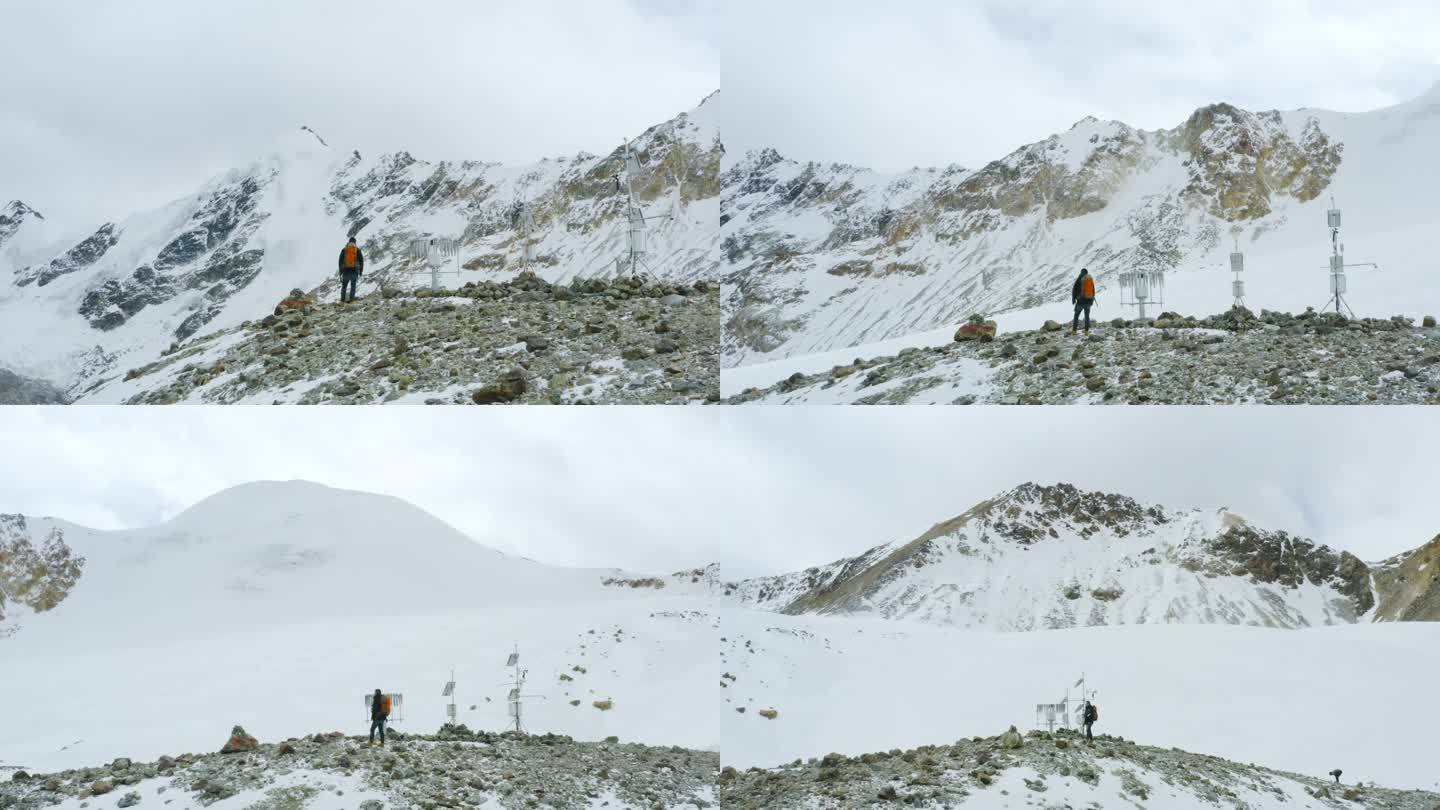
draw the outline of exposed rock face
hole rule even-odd
[[[23,376],[4,369],[0,369],[0,405],[57,404],[64,404],[69,401],[65,393],[46,381]]]
[[[786,613],[850,613],[921,620],[1008,631],[1118,623],[1212,623],[1299,627],[1360,621],[1434,618],[1440,584],[1427,565],[1440,541],[1373,567],[1346,553],[1285,532],[1261,529],[1228,512],[1174,511],[1111,493],[1087,492],[1065,483],[1047,486],[1028,483],[986,501],[906,542],[877,546],[860,555],[796,573],[726,583],[723,595],[750,605]],[[1030,551],[1048,546],[1041,557],[1065,559],[1064,569],[1038,568]]]
[[[25,268],[17,276],[17,285],[24,286],[34,283],[39,287],[43,287],[61,276],[84,270],[100,260],[111,247],[119,241],[119,233],[114,223],[107,223],[90,236],[47,264]]]
[[[73,554],[60,529],[53,528],[38,548],[32,540],[27,518],[17,514],[0,514],[0,636],[14,630],[4,624],[7,605],[22,605],[37,613],[48,611],[59,605],[71,592],[80,579],[85,563],[84,557]]]
[[[1168,312],[1151,321],[1114,320],[1094,327],[1088,336],[1074,337],[1051,321],[1037,330],[1011,332],[988,343],[967,340],[930,348],[910,348],[892,356],[863,358],[851,365],[811,374],[801,374],[762,389],[750,389],[728,399],[729,403],[964,404],[1234,404],[1440,404],[1440,333],[1432,327],[1416,327],[1408,317],[1347,319],[1334,313],[1298,313],[1232,311],[1200,319]]]
[[[1198,109],[1184,122],[1169,130],[1143,131],[1119,122],[1086,118],[1069,129],[973,170],[954,165],[884,175],[851,165],[793,161],[768,148],[749,152],[727,163],[721,176],[724,309],[723,361],[727,367],[871,342],[936,328],[973,312],[1000,313],[1066,300],[1077,268],[1088,267],[1102,284],[1124,269],[1195,269],[1222,261],[1233,233],[1256,241],[1287,227],[1289,210],[1320,197],[1330,186],[1347,153],[1333,131],[1341,125],[1334,115],[1307,112],[1251,112],[1223,103]]]
[[[1000,737],[977,737],[946,744],[849,756],[834,753],[773,768],[725,769],[719,780],[721,806],[749,810],[765,808],[937,807],[994,806],[1009,801],[1021,806],[1098,807],[1119,803],[1141,804],[1154,792],[1183,807],[1260,806],[1274,802],[1276,796],[1299,796],[1300,807],[1332,808],[1342,792],[1352,807],[1430,810],[1440,803],[1440,792],[1338,787],[1323,778],[1291,773],[1173,748],[1152,747],[1104,734],[1087,744],[1074,731],[1032,731],[1023,737],[1013,728]]]
[[[1375,616],[1379,620],[1414,621],[1440,621],[1440,534],[1428,543],[1412,551],[1398,555],[1372,566],[1375,587],[1379,595],[1379,605]]]
[[[150,262],[136,267],[127,279],[108,279],[88,289],[78,310],[92,326],[103,331],[115,329],[150,305],[166,303],[185,290],[203,290],[208,304],[220,305],[237,291],[247,286],[261,271],[264,249],[247,248],[250,238],[270,215],[259,208],[262,194],[279,175],[274,171],[220,187],[192,214],[179,231]],[[77,252],[92,264],[120,239],[108,225],[52,263],[52,268]],[[181,340],[193,333],[209,319],[199,312],[176,330]],[[201,310],[213,317],[219,307],[211,306]],[[53,271],[49,278],[41,278],[45,284],[61,273]]]
[[[0,806],[17,810],[35,810],[68,802],[96,804],[91,797],[121,791],[139,796],[138,805],[204,806],[233,796],[245,807],[309,807],[314,799],[335,798],[334,780],[342,777],[358,781],[367,795],[346,791],[344,806],[361,808],[442,806],[549,807],[587,807],[603,794],[612,808],[713,808],[719,769],[719,753],[618,742],[586,742],[559,735],[498,734],[447,725],[434,735],[400,735],[391,731],[385,747],[367,748],[365,738],[328,733],[252,747],[242,756],[184,754],[122,768],[82,768],[0,783]],[[138,803],[121,797],[122,807]]]

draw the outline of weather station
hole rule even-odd
[[[1147,306],[1156,307],[1163,307],[1164,271],[1159,269],[1129,270],[1119,273],[1120,306],[1133,306],[1138,308],[1138,319],[1147,320]]]
[[[1062,701],[1051,703],[1035,703],[1035,729],[1053,732],[1057,728],[1072,729],[1071,714],[1074,713],[1074,727],[1083,726],[1083,713],[1085,704],[1095,696],[1095,692],[1086,688],[1084,674],[1071,688],[1080,688],[1080,695],[1078,699],[1070,697],[1068,688]]]
[[[626,193],[626,240],[627,250],[625,255],[616,259],[617,274],[636,277],[654,275],[648,259],[648,220],[670,220],[673,216],[673,212],[647,217],[634,192],[634,181],[641,171],[640,162],[627,141],[623,146],[624,154],[624,168],[622,173],[614,175],[617,190]]]
[[[1320,309],[1329,310],[1333,306],[1335,313],[1348,315],[1352,320],[1355,316],[1346,298],[1348,290],[1346,268],[1367,266],[1379,270],[1378,264],[1373,262],[1345,263],[1344,245],[1338,238],[1342,220],[1340,209],[1336,207],[1332,196],[1331,206],[1327,211],[1327,226],[1331,233],[1332,250],[1329,262],[1329,298]]]
[[[534,253],[533,234],[536,228],[532,206],[517,198],[510,208],[511,223],[519,238],[519,263],[522,269],[528,269],[534,260]]]
[[[446,274],[453,273],[458,277],[460,273],[458,240],[452,238],[428,236],[412,240],[409,247],[409,254],[412,259],[423,260],[431,278],[430,289],[434,291],[440,290],[440,277],[442,273]],[[453,262],[454,270],[443,270],[442,268]]]
[[[523,700],[528,699],[545,699],[544,695],[524,694],[524,684],[528,671],[520,667],[518,645],[508,656],[505,666],[512,669],[511,679],[503,685],[510,686],[507,696],[508,707],[507,712],[514,731],[525,733],[526,730],[523,723]]]
[[[1234,299],[1233,308],[1238,309],[1245,308],[1245,281],[1240,277],[1244,269],[1244,254],[1238,249],[1238,238],[1235,243],[1235,249],[1230,255],[1230,267],[1234,277],[1232,284],[1232,294]]]

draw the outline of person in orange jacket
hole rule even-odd
[[[339,274],[341,278],[341,303],[351,302],[355,300],[358,281],[363,271],[364,260],[363,253],[356,243],[356,239],[352,236],[340,253],[338,264]]]
[[[1090,328],[1090,310],[1095,301],[1095,287],[1093,277],[1089,275],[1087,269],[1082,268],[1079,276],[1072,287],[1072,303],[1074,307],[1074,317],[1072,321],[1072,335],[1076,333],[1082,310],[1084,314],[1084,329],[1087,335]]]

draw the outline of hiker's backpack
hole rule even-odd
[[[347,269],[356,267],[358,264],[357,258],[358,248],[355,244],[347,244],[343,250],[342,255],[342,266]]]
[[[1093,276],[1087,276],[1079,280],[1080,288],[1080,297],[1083,298],[1093,299],[1095,297]]]
[[[1089,708],[1087,720],[1090,722],[1098,722],[1098,708],[1095,704],[1091,704]]]
[[[383,717],[387,717],[391,714],[392,704],[391,696],[387,694],[382,696],[380,704],[380,713]]]

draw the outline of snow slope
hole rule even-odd
[[[336,257],[347,235],[357,235],[367,260],[361,295],[383,286],[428,285],[428,272],[405,252],[412,237],[431,235],[460,237],[459,276],[445,276],[445,284],[511,278],[521,270],[522,229],[512,209],[523,202],[533,214],[531,269],[551,281],[616,274],[616,258],[625,251],[625,204],[612,179],[624,162],[622,147],[608,154],[546,159],[521,167],[470,161],[424,162],[404,152],[366,157],[334,147],[303,126],[277,140],[265,157],[212,179],[189,196],[154,211],[130,214],[42,248],[27,237],[24,250],[9,245],[36,227],[35,216],[26,216],[17,235],[0,240],[0,365],[74,389],[117,368],[142,365],[176,341],[263,317],[292,289],[329,291],[334,285]],[[649,241],[651,271],[664,278],[714,278],[720,143],[713,97],[628,141],[643,165],[633,184],[651,222]]]
[[[1361,316],[1422,315],[1440,311],[1436,261],[1428,239],[1440,217],[1429,189],[1440,180],[1440,165],[1429,146],[1440,134],[1439,83],[1420,98],[1364,114],[1313,110],[1249,112],[1221,103],[1200,109],[1175,129],[1150,132],[1087,117],[1066,132],[1024,147],[976,171],[955,166],[884,175],[851,166],[801,163],[765,149],[736,157],[722,173],[722,243],[726,297],[724,365],[728,368],[872,343],[957,324],[970,314],[1038,310],[1026,318],[1033,326],[1066,304],[1071,281],[1083,265],[1096,274],[1105,318],[1120,314],[1117,273],[1142,266],[1166,270],[1165,307],[1203,316],[1231,306],[1229,254],[1237,244],[1246,254],[1247,303],[1251,308],[1296,311],[1326,301],[1329,236],[1324,217],[1332,197],[1343,212],[1349,262],[1378,262],[1379,271],[1357,267],[1350,275],[1350,305]]]
[[[1114,734],[1149,745],[1170,746],[1320,777],[1339,766],[1347,783],[1362,780],[1396,788],[1440,789],[1429,731],[1440,719],[1440,707],[1426,697],[1440,661],[1440,623],[1405,623],[1316,628],[1296,631],[1233,626],[1146,626],[1100,627],[1006,634],[852,617],[785,616],[737,608],[721,613],[721,668],[735,677],[723,691],[722,763],[737,768],[774,766],[794,759],[905,748],[998,732],[1013,724],[1023,730],[1033,727],[1035,705],[1078,696],[1074,683],[1082,672],[1102,712],[1095,732]],[[756,714],[765,707],[779,712],[773,721]]]
[[[1026,483],[998,495],[910,540],[882,544],[857,555],[803,571],[727,584],[726,595],[744,605],[790,613],[857,614],[1003,631],[1125,624],[1229,624],[1292,628],[1369,621],[1386,590],[1377,594],[1368,566],[1353,556],[1283,532],[1256,528],[1228,510],[1171,510],[1114,494],[1082,491],[1066,483],[1049,486]]]
[[[432,732],[445,720],[439,692],[453,667],[459,685],[460,720],[477,729],[505,727],[505,658],[517,644],[530,674],[528,691],[542,696],[527,706],[526,726],[591,740],[613,735],[651,743],[713,749],[718,738],[711,713],[696,711],[696,696],[709,680],[714,651],[713,570],[661,577],[663,589],[603,581],[640,579],[623,571],[562,569],[504,555],[475,543],[439,520],[397,499],[295,482],[248,484],[214,495],[159,527],[103,533],[48,520],[29,520],[35,536],[57,527],[86,565],[74,590],[51,611],[21,614],[18,631],[0,641],[0,667],[7,687],[27,696],[8,711],[0,762],[44,770],[218,746],[215,735],[238,723],[266,741],[328,728],[364,731],[363,695],[378,687],[407,695],[401,727]],[[591,700],[613,698],[611,711],[593,709]]]

